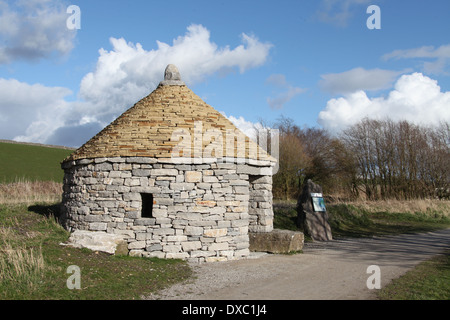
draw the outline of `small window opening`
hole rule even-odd
[[[144,218],[151,218],[153,217],[152,213],[153,205],[153,194],[142,193],[141,195],[142,201],[142,206],[141,217]]]

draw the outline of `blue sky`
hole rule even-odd
[[[48,0],[8,1],[0,0],[0,138],[72,146],[80,146],[132,105],[152,91],[162,79],[165,65],[172,63],[179,67],[182,78],[195,93],[247,132],[253,124],[261,120],[270,126],[282,116],[293,119],[297,125],[324,128],[335,134],[364,117],[404,119],[427,125],[450,120],[450,2],[445,0],[421,1],[392,0],[242,1],[161,1],[145,0],[120,1],[112,0],[70,1]],[[366,23],[371,14],[366,12],[369,5],[377,5],[381,12],[381,29],[369,29]],[[66,21],[72,15],[66,11],[70,5],[79,6],[81,30],[68,30]]]

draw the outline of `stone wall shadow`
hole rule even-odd
[[[57,204],[46,205],[42,204],[37,204],[29,206],[28,207],[28,211],[31,212],[44,216],[49,219],[53,219],[60,224],[62,224],[62,203],[55,203]]]

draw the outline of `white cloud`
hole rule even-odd
[[[139,44],[128,43],[123,39],[111,38],[112,51],[101,49],[95,70],[84,77],[80,84],[79,100],[69,102],[65,98],[72,93],[67,88],[46,87],[38,84],[32,85],[13,80],[0,79],[0,137],[8,139],[75,146],[79,146],[140,99],[151,92],[163,78],[164,70],[168,63],[174,63],[179,67],[182,78],[188,85],[198,82],[215,73],[236,68],[241,72],[262,65],[267,60],[271,45],[258,41],[254,36],[242,35],[242,44],[231,50],[228,46],[220,48],[210,41],[209,31],[201,25],[190,25],[186,34],[175,39],[172,45],[158,42],[157,49],[148,51]]]
[[[210,40],[210,33],[204,26],[192,24],[188,27],[186,34],[175,39],[171,45],[157,41],[157,49],[147,51],[139,44],[128,43],[123,39],[110,38],[113,49],[109,51],[101,49],[100,54],[95,71],[86,75],[81,82],[80,93],[81,97],[98,105],[100,109],[104,108],[117,111],[121,108],[134,102],[156,87],[161,80],[164,69],[170,62],[178,67],[183,80],[189,85],[202,81],[206,77],[215,73],[236,68],[241,72],[264,64],[268,56],[271,46],[270,44],[260,42],[255,37],[242,34],[242,44],[231,50],[228,46],[221,48]]]
[[[48,58],[55,54],[60,55],[68,54],[72,50],[74,46],[73,42],[77,32],[67,28],[66,23],[68,16],[66,12],[67,7],[61,1],[55,0],[11,1],[0,1],[0,64],[9,63],[18,60],[36,60],[44,58]]]
[[[284,90],[274,98],[267,98],[267,102],[272,109],[282,109],[286,103],[287,103],[291,100],[296,96],[306,91],[307,90],[299,87],[295,87],[289,84],[286,80],[285,76],[281,74],[273,74],[266,79],[266,84],[268,84]]]
[[[431,46],[425,46],[417,48],[402,50],[396,50],[390,53],[386,54],[382,57],[384,60],[395,59],[413,59],[417,58],[426,59],[430,59],[433,61],[427,61],[423,62],[423,70],[428,73],[433,74],[445,74],[449,73],[445,71],[448,66],[450,62],[450,44],[448,45],[443,45],[438,48]]]
[[[22,141],[45,141],[50,135],[54,129],[63,124],[61,117],[64,111],[70,104],[63,99],[72,93],[68,88],[54,87],[48,87],[38,84],[30,85],[13,79],[9,80],[4,79],[0,79],[0,136],[7,139],[16,139]]]
[[[395,71],[379,69],[373,69],[367,70],[363,68],[354,68],[354,69],[340,73],[329,74],[321,75],[322,79],[319,84],[322,89],[333,94],[347,94],[361,90],[374,91],[390,88],[399,75],[407,71]]]
[[[254,123],[246,120],[241,116],[237,118],[233,116],[228,116],[223,112],[221,112],[224,116],[234,124],[240,131],[253,140],[256,141],[256,130],[262,128],[262,125],[259,123]]]
[[[83,78],[80,87],[80,97],[91,103],[91,110],[86,110],[85,116],[89,116],[95,121],[107,123],[154,89],[162,79],[165,67],[170,63],[174,64],[178,67],[183,81],[190,85],[201,81],[205,78],[217,72],[223,73],[237,67],[241,73],[247,70],[264,64],[269,54],[271,44],[261,42],[253,36],[241,35],[242,44],[233,49],[228,46],[221,48],[214,43],[210,41],[210,33],[204,26],[192,24],[188,27],[185,35],[174,39],[172,45],[157,41],[157,49],[145,50],[141,44],[128,43],[123,39],[110,38],[112,50],[108,51],[100,49],[96,69]]]
[[[332,99],[328,101],[325,110],[321,111],[318,118],[319,124],[332,132],[336,133],[350,125],[354,124],[366,117],[369,118],[380,119],[389,118],[393,120],[405,120],[426,125],[430,125],[437,124],[441,121],[450,121],[450,92],[442,92],[436,81],[420,73],[412,73],[414,74],[404,75],[396,82],[394,90],[391,91],[387,97],[381,97],[369,98],[364,91],[360,91],[349,94],[337,99]]]

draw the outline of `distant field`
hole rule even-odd
[[[63,171],[60,166],[60,162],[74,150],[71,150],[34,145],[0,142],[0,184],[26,180],[29,181],[49,181],[62,182],[63,176]]]

